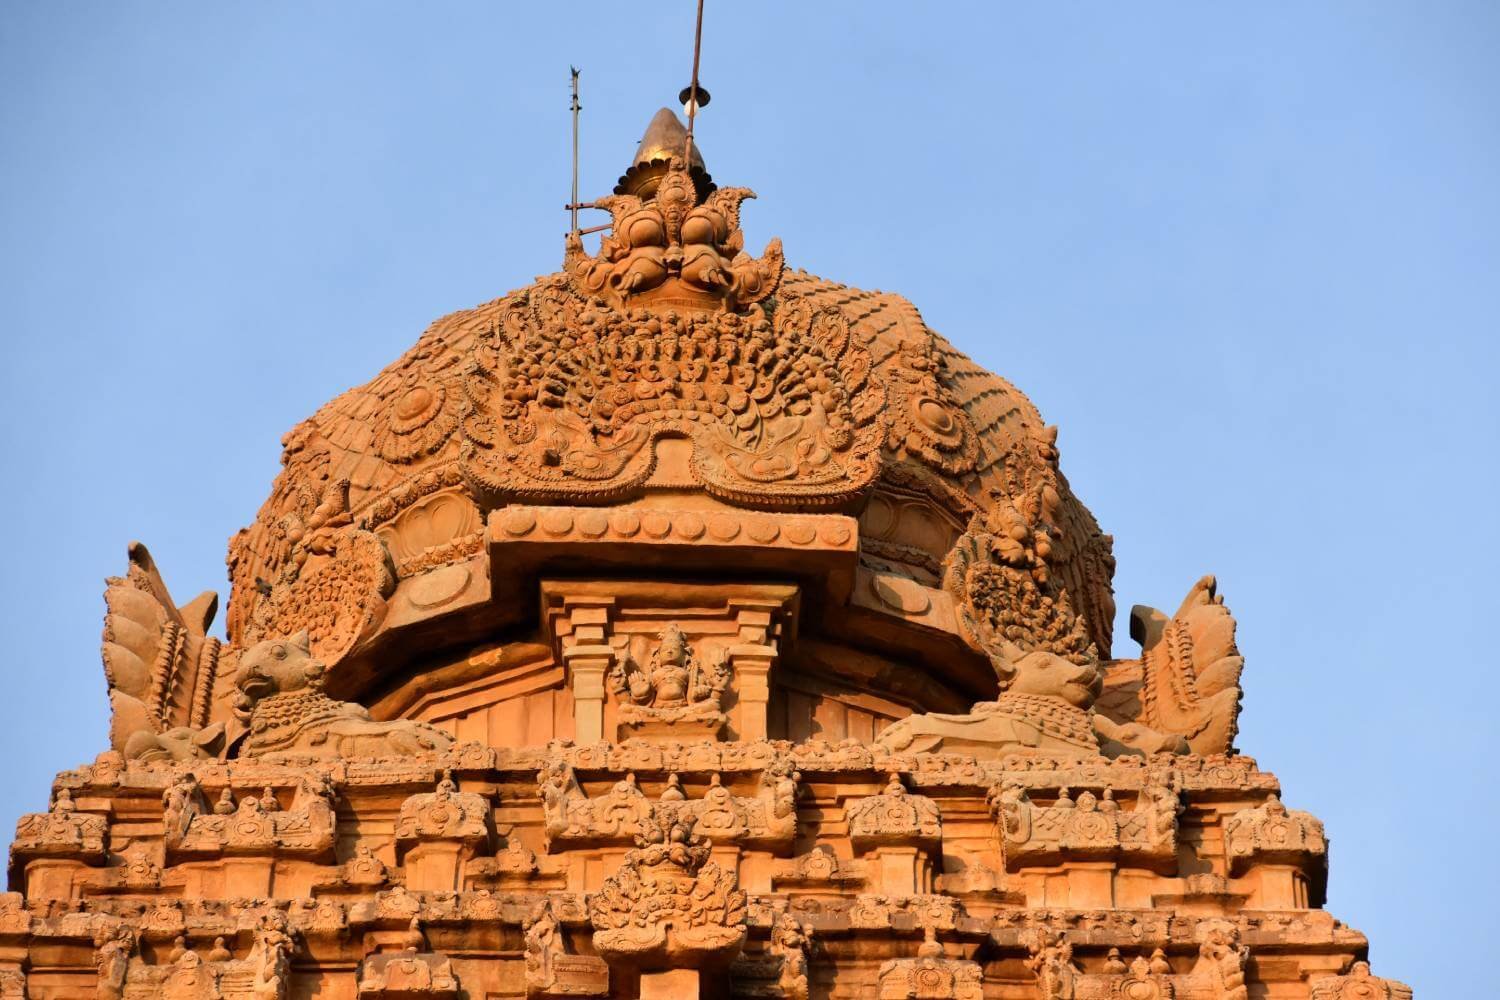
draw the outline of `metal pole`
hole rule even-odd
[[[571,217],[571,233],[578,235],[578,181],[579,159],[579,113],[581,109],[579,101],[579,69],[570,66],[571,80],[572,146],[572,180],[570,205]]]
[[[687,135],[685,144],[684,165],[690,167],[693,142],[695,113],[697,108],[700,57],[704,0],[697,0],[697,7],[693,56],[693,62],[688,111]]]

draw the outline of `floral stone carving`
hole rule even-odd
[[[691,821],[653,823],[637,839],[638,848],[626,853],[622,867],[589,900],[589,917],[594,929],[593,943],[597,952],[612,964],[626,964],[640,969],[727,966],[739,952],[745,940],[746,896],[737,886],[735,874],[708,860],[711,844],[693,831]]]
[[[875,847],[888,844],[932,844],[941,839],[942,830],[941,819],[936,803],[927,797],[910,793],[898,774],[892,772],[883,793],[853,801],[846,807],[849,835],[856,847]]]
[[[1309,813],[1287,809],[1277,796],[1272,795],[1262,806],[1238,812],[1225,818],[1223,826],[1225,851],[1232,875],[1240,875],[1256,864],[1279,864],[1305,867],[1313,871],[1321,881],[1327,866],[1327,844],[1323,824]]]
[[[105,816],[78,812],[68,789],[59,789],[49,812],[24,815],[18,820],[11,854],[16,859],[63,857],[96,860],[103,860],[109,821]]]

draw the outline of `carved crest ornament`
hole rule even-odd
[[[177,606],[145,546],[131,544],[125,574],[108,580],[102,657],[112,713],[108,751],[57,778],[45,809],[18,821],[0,913],[0,1000],[355,1000],[772,998],[1246,1000],[1251,996],[1410,1000],[1410,988],[1371,973],[1366,938],[1324,911],[1329,837],[1317,818],[1283,804],[1278,780],[1235,750],[1243,662],[1217,581],[1203,577],[1171,615],[1138,605],[1129,616],[1138,657],[1112,655],[1112,545],[1061,474],[1055,432],[1021,394],[930,331],[910,303],[786,269],[779,241],[752,258],[739,225],[747,188],[716,188],[674,114],[661,112],[615,193],[593,204],[612,220],[595,253],[570,234],[561,271],[493,302],[440,320],[407,354],[291,431],[267,505],[231,542],[227,637],[213,638],[214,594]]]

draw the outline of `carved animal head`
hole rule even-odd
[[[259,701],[271,695],[320,688],[327,668],[311,655],[309,633],[304,630],[289,638],[262,641],[241,654],[236,675],[236,686],[240,693],[238,708],[247,713]]]
[[[1096,662],[1077,663],[1047,651],[1033,651],[1020,656],[1011,661],[1009,666],[1013,673],[1007,690],[1024,694],[1058,697],[1076,707],[1084,709],[1090,708],[1102,690],[1102,672]]]

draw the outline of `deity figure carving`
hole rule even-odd
[[[622,732],[630,734],[661,729],[686,737],[689,729],[700,729],[715,736],[728,720],[720,707],[730,679],[730,672],[722,653],[710,659],[695,653],[681,629],[674,623],[663,630],[646,666],[642,668],[626,654],[621,656],[607,676],[611,690],[619,701],[618,710]]]
[[[524,963],[527,996],[534,999],[603,996],[609,994],[609,974],[607,965],[597,957],[567,953],[562,927],[550,903],[543,903],[537,912],[527,918],[524,924]]]
[[[240,655],[235,684],[240,694],[236,710],[249,729],[237,747],[239,757],[279,753],[329,757],[351,756],[400,756],[444,750],[453,745],[452,737],[430,725],[409,720],[375,722],[361,705],[330,699],[322,690],[327,667],[313,657],[306,631],[284,640],[264,640]]]
[[[1237,925],[1227,920],[1212,918],[1199,927],[1200,942],[1197,961],[1188,976],[1208,986],[1216,1000],[1247,1000],[1249,993],[1245,983],[1245,967],[1250,951],[1240,943],[1240,932]]]
[[[295,943],[285,912],[272,910],[263,914],[258,921],[253,947],[248,957],[253,973],[251,992],[253,1000],[286,1000],[290,976],[290,961]]]
[[[810,991],[808,954],[812,947],[813,929],[811,924],[801,924],[790,913],[780,913],[773,924],[769,952],[780,959],[780,969],[777,983],[785,1000],[808,1000]]]
[[[1040,998],[1044,1000],[1075,1000],[1077,993],[1077,982],[1081,973],[1074,961],[1072,944],[1063,935],[1043,929],[1037,942],[1032,945],[1026,964],[1035,974]]]
[[[94,960],[97,971],[96,997],[100,1000],[122,1000],[130,959],[136,948],[137,940],[135,931],[125,924],[102,925],[94,937]]]

